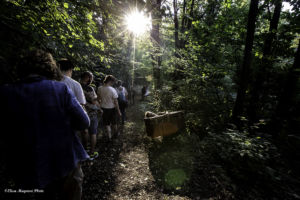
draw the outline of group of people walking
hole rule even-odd
[[[97,140],[98,128],[99,120],[101,120],[109,140],[113,139],[112,138],[112,133],[119,135],[122,127],[124,124],[126,115],[125,110],[128,104],[128,93],[120,80],[116,80],[114,76],[108,74],[103,81],[103,85],[100,86],[96,91],[91,85],[93,81],[94,77],[92,73],[88,71],[83,72],[80,79],[80,83],[70,77],[72,77],[72,71],[75,66],[67,59],[63,59],[57,62],[63,74],[62,82],[64,82],[73,93],[78,101],[85,109],[89,117],[90,121],[90,125],[88,129],[81,131],[81,136],[83,145],[87,150],[88,142],[90,138],[90,149],[88,150],[90,153],[90,159],[96,158],[99,155],[95,148]]]
[[[42,199],[52,199],[56,196],[62,199],[81,199],[83,176],[81,162],[98,157],[98,153],[95,148],[97,139],[99,114],[102,118],[108,139],[111,140],[113,134],[118,134],[118,117],[121,125],[123,125],[126,117],[125,112],[128,94],[121,81],[117,81],[113,75],[107,75],[103,81],[103,85],[95,90],[91,85],[93,81],[93,74],[88,71],[82,73],[80,83],[71,78],[74,65],[68,59],[62,59],[56,62],[50,53],[40,50],[34,50],[27,55],[18,66],[18,73],[22,79],[15,83],[5,85],[0,87],[1,101],[4,119],[2,125],[4,132],[3,146],[5,158],[5,163],[9,178],[13,179],[16,189],[43,189]],[[90,137],[90,153],[87,153],[87,142]],[[81,135],[82,141],[77,135]]]

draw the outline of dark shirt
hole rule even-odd
[[[43,188],[54,180],[62,178],[75,168],[78,162],[86,160],[88,156],[75,132],[74,134],[74,129],[82,130],[88,127],[90,122],[88,117],[73,94],[64,83],[47,80],[41,77],[35,77],[24,80],[20,83],[13,84],[0,87],[1,102],[4,120],[2,127],[4,131],[1,137],[4,139],[4,155],[6,155],[6,162],[7,168],[19,187],[24,188]]]

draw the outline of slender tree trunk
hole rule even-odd
[[[208,4],[206,10],[207,15],[206,18],[206,22],[209,27],[213,25],[218,11],[220,2],[213,0],[208,0],[207,2]]]
[[[182,15],[181,26],[181,34],[183,34],[185,30],[186,15],[186,0],[184,0],[183,3]]]
[[[188,4],[190,4],[185,0],[184,0],[183,5],[182,14],[181,29],[180,33],[181,37],[180,42],[180,48],[185,48],[186,42],[187,42],[185,32],[186,31],[190,29],[192,21],[191,20],[191,19],[187,17],[188,8]],[[194,0],[192,0],[190,10],[190,18],[193,15]]]
[[[152,12],[151,10],[152,18],[152,22],[151,39],[153,47],[153,51],[151,56],[152,58],[153,71],[154,81],[154,85],[155,89],[160,89],[161,87],[161,82],[160,73],[162,59],[161,58],[161,50],[160,45],[161,47],[160,32],[160,26],[162,17],[161,14],[161,0],[152,0],[154,1],[151,1]]]
[[[175,28],[174,33],[175,43],[175,47],[176,51],[179,47],[179,38],[178,34],[179,32],[179,28],[178,13],[177,15],[178,11],[178,7],[177,0],[173,0],[174,16],[174,30]],[[175,57],[177,53],[175,51]]]
[[[190,15],[189,13],[190,17],[188,20],[187,27],[188,31],[191,27],[192,23],[192,19],[190,18],[193,18],[194,14],[194,6],[195,2],[196,1],[192,0],[190,8]]]
[[[173,0],[174,16],[174,34],[175,46],[175,50],[174,55],[176,60],[175,61],[175,70],[172,75],[173,81],[172,89],[175,91],[178,89],[178,84],[177,86],[176,81],[181,79],[182,77],[182,68],[179,63],[178,65],[177,59],[180,59],[179,52],[179,51],[181,47],[181,43],[179,37],[179,28],[178,11],[178,4],[177,0]]]
[[[258,4],[259,0],[251,0],[249,12],[248,16],[247,31],[246,41],[244,53],[244,58],[242,67],[239,71],[238,77],[239,75],[238,87],[237,96],[234,107],[233,112],[232,118],[236,123],[238,122],[238,118],[243,112],[243,108],[245,99],[246,91],[248,86],[249,78],[249,74],[251,65],[252,55],[252,50],[254,38],[256,20],[258,12]]]
[[[263,49],[263,56],[261,61],[259,67],[257,74],[255,76],[255,81],[250,94],[251,94],[251,99],[250,101],[251,103],[248,109],[248,113],[250,121],[252,122],[256,121],[258,117],[257,114],[259,110],[261,110],[262,105],[261,96],[265,96],[261,93],[264,91],[264,82],[269,80],[268,79],[269,70],[272,66],[272,44],[277,32],[278,24],[279,22],[282,5],[282,0],[277,0],[275,3],[275,7],[272,19],[271,18],[269,32],[265,40],[264,46]]]

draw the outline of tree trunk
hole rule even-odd
[[[272,19],[271,18],[269,32],[265,40],[264,46],[263,49],[263,56],[259,66],[257,74],[255,76],[256,79],[253,86],[250,95],[251,93],[251,99],[250,101],[251,103],[248,109],[248,113],[250,121],[254,122],[258,118],[257,114],[259,110],[263,107],[261,99],[261,96],[265,96],[261,93],[266,90],[264,90],[264,82],[269,80],[268,79],[269,70],[272,66],[272,62],[273,60],[271,51],[272,49],[272,44],[277,32],[278,23],[279,23],[280,16],[282,5],[282,0],[277,0],[275,3],[275,7]]]
[[[177,59],[180,59],[179,51],[181,47],[181,42],[179,38],[179,28],[178,11],[178,4],[177,0],[173,0],[174,16],[174,34],[175,46],[175,50],[174,55],[176,60],[175,61],[175,70],[172,75],[173,81],[172,89],[175,91],[179,88],[178,87],[176,83],[176,81],[181,79],[183,77],[182,72],[182,68],[179,63],[178,65]]]
[[[206,24],[210,27],[214,24],[216,15],[217,15],[218,11],[220,7],[220,2],[218,1],[213,0],[209,0],[207,1],[206,16]]]
[[[184,0],[183,3],[182,15],[181,28],[181,34],[184,34],[185,29],[186,15],[186,0]]]
[[[175,44],[175,49],[178,49],[179,47],[179,38],[178,34],[179,30],[179,26],[178,15],[177,16],[178,11],[178,7],[177,0],[173,0],[174,16],[174,30],[175,28],[174,32]],[[175,55],[176,57],[176,52]]]
[[[152,22],[151,39],[153,47],[153,50],[151,55],[153,68],[154,84],[155,89],[160,89],[161,87],[161,80],[160,76],[161,62],[162,62],[161,57],[161,50],[160,45],[161,47],[160,32],[160,26],[162,17],[161,12],[161,0],[153,0],[154,1],[151,1],[152,12],[151,10],[152,18]]]
[[[255,25],[258,12],[258,0],[251,0],[249,12],[248,16],[247,31],[246,41],[244,53],[244,58],[242,68],[240,69],[238,74],[239,76],[237,96],[234,107],[232,117],[235,122],[238,123],[238,117],[243,113],[243,109],[245,98],[247,88],[249,80],[249,75],[252,57],[252,50],[254,38],[255,29]]]
[[[193,18],[194,12],[194,8],[195,2],[196,1],[192,0],[190,8],[190,15],[189,13],[190,17],[188,20],[187,27],[188,31],[191,27],[192,23],[192,19],[190,18]]]
[[[180,42],[180,48],[185,48],[186,42],[187,42],[185,32],[186,31],[190,29],[192,21],[187,16],[188,8],[188,4],[186,0],[184,0],[183,4],[182,15],[181,29],[180,33],[181,37]],[[194,0],[192,0],[190,10],[190,16],[193,15]]]

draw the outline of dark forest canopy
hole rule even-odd
[[[253,168],[252,173],[261,166],[270,167],[270,160],[276,158],[267,150],[269,143],[278,147],[278,152],[287,163],[291,171],[289,175],[299,177],[297,170],[300,160],[299,148],[300,144],[300,75],[300,55],[299,51],[300,31],[300,1],[294,0],[161,0],[72,0],[47,0],[43,1],[27,0],[4,0],[0,5],[0,34],[1,84],[14,82],[22,78],[18,74],[18,63],[29,50],[39,48],[51,52],[55,59],[68,58],[76,65],[75,71],[79,73],[87,69],[93,72],[99,80],[106,74],[112,74],[125,82],[126,86],[147,84],[153,89],[151,106],[154,111],[175,110],[186,110],[186,132],[203,137],[214,138],[225,147],[232,148],[223,150],[226,158],[214,151],[222,159],[226,160],[227,164],[236,166],[245,159],[256,164],[243,167]],[[136,6],[138,10],[143,10],[145,15],[150,16],[152,29],[137,37],[126,28],[125,18]],[[234,153],[241,156],[235,160]],[[269,177],[262,177],[268,181]],[[212,148],[221,148],[219,145]]]

